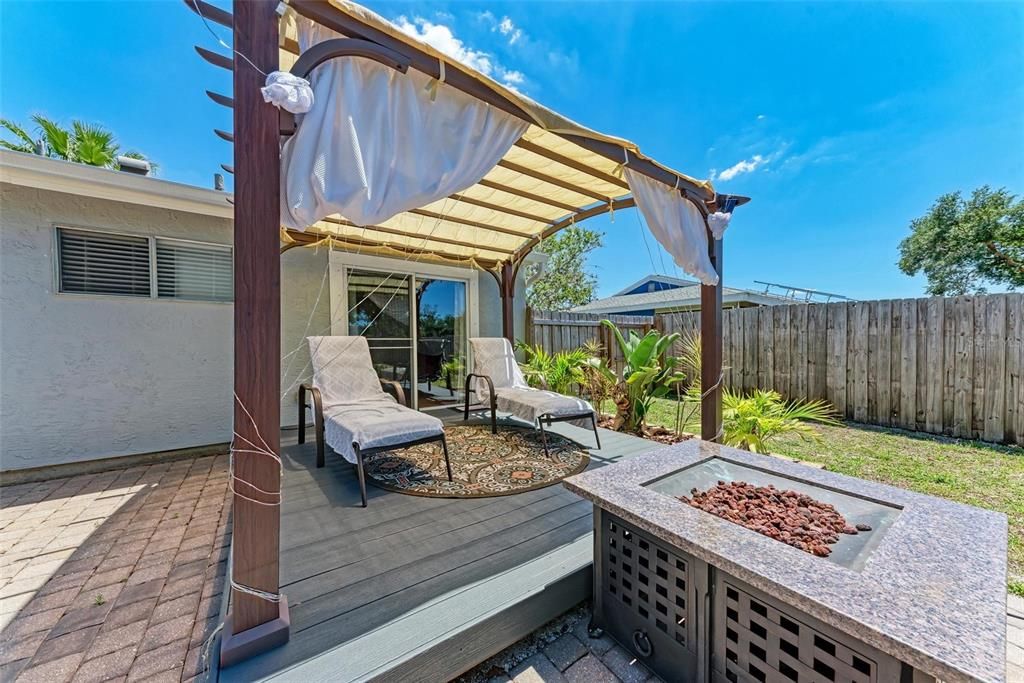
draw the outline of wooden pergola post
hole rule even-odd
[[[718,283],[714,286],[701,285],[700,329],[701,335],[701,384],[704,394],[701,401],[701,439],[711,441],[718,441],[718,435],[722,425],[722,388],[719,382],[722,373],[723,359],[723,274],[722,259],[723,253],[722,240],[715,240],[710,230],[706,230],[709,243],[708,251],[712,266],[718,275]]]
[[[225,625],[219,660],[225,666],[286,642],[289,634],[288,608],[284,598],[275,599],[279,592],[279,562],[280,494],[280,465],[275,459],[259,450],[280,454],[280,220],[279,197],[280,175],[278,109],[263,101],[260,91],[267,73],[278,68],[278,19],[275,0],[233,0],[234,80],[234,164],[235,176],[234,199],[234,475],[232,580],[244,589],[232,586],[231,605]]]
[[[499,287],[502,309],[502,335],[515,346],[514,313],[515,274],[516,270],[510,261],[504,261],[501,266]]]

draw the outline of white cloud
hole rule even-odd
[[[402,14],[393,21],[403,32],[427,43],[448,56],[486,75],[497,79],[510,89],[517,92],[528,82],[523,72],[503,66],[490,53],[467,46],[449,26],[418,17],[410,18]],[[495,24],[495,18],[488,10],[477,15],[479,19],[491,22],[496,30],[505,24]],[[519,31],[509,22],[509,32],[514,36]],[[500,29],[501,33],[509,35],[504,29]]]
[[[421,17],[415,17],[411,20],[403,15],[395,19],[395,24],[404,32],[427,43],[448,56],[490,77],[495,71],[495,64],[492,58],[488,53],[466,46],[461,39],[457,38],[449,27],[441,24],[436,24]]]
[[[758,114],[756,118],[758,119],[756,120],[763,120],[765,119],[765,115],[763,114]]]
[[[767,158],[761,155],[757,154],[746,160],[742,160],[717,174],[717,179],[726,181],[731,180],[737,176],[745,173],[749,173],[754,171],[768,162]]]
[[[504,72],[502,79],[506,85],[522,85],[525,81],[525,77],[522,72],[514,70],[509,70]]]
[[[523,33],[521,29],[517,28],[508,16],[504,16],[497,27],[501,34],[507,37],[509,45],[514,45],[523,37]]]

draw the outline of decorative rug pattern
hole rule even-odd
[[[447,481],[444,456],[440,443],[436,442],[368,456],[364,462],[368,482],[385,489],[413,495],[452,498],[476,498],[508,495],[547,487],[584,470],[589,463],[589,454],[585,448],[562,436],[547,432],[549,456],[545,454],[539,430],[517,426],[499,425],[497,434],[492,434],[489,425],[447,425],[445,430],[454,481]]]

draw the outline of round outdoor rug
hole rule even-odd
[[[436,442],[369,456],[364,461],[367,478],[370,482],[384,489],[413,495],[452,498],[473,498],[509,495],[551,486],[572,475],[583,471],[590,461],[587,450],[567,438],[547,432],[549,455],[545,455],[540,432],[529,428],[499,425],[498,434],[492,434],[488,425],[452,425],[445,428],[453,477],[452,483],[447,480],[444,458],[440,443]]]

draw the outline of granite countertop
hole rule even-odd
[[[695,439],[565,479],[566,488],[661,539],[790,604],[820,620],[947,683],[966,681],[1003,683],[1005,676],[1007,521],[1005,515],[894,487],[832,473]],[[717,458],[903,508],[858,571],[815,556],[678,501],[642,485],[710,458]]]

